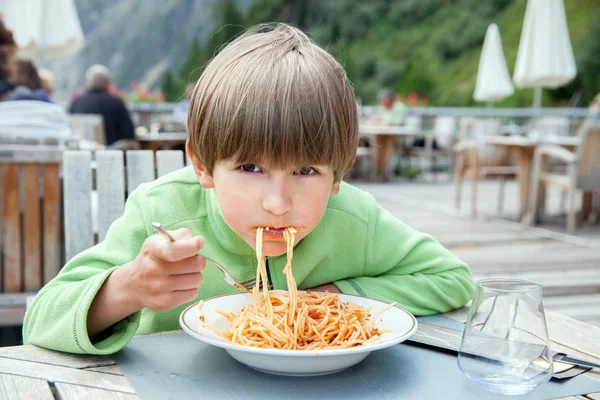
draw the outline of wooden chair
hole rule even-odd
[[[471,179],[472,184],[471,213],[474,218],[477,214],[477,185],[479,178],[499,177],[498,203],[497,207],[499,215],[503,212],[505,177],[515,176],[519,171],[518,167],[509,165],[508,152],[503,151],[482,143],[478,140],[484,135],[496,134],[500,133],[500,121],[493,119],[462,118],[459,123],[459,133],[460,141],[453,147],[456,189],[455,208],[459,211],[461,204],[462,185],[465,178]]]
[[[567,232],[574,235],[576,228],[575,192],[578,189],[586,192],[600,191],[600,160],[598,156],[600,152],[600,120],[586,120],[577,134],[581,139],[581,143],[576,152],[572,152],[560,146],[550,144],[538,146],[535,151],[532,178],[532,191],[528,208],[527,222],[532,225],[536,220],[541,206],[540,201],[543,187],[553,186],[567,192]],[[567,168],[565,175],[546,170],[545,166],[549,164],[547,158],[563,161]]]
[[[64,216],[65,250],[67,260],[104,239],[111,223],[123,214],[126,197],[142,183],[149,182],[165,174],[183,167],[186,159],[183,152],[178,150],[162,150],[156,152],[156,166],[154,152],[147,150],[136,150],[124,152],[117,150],[105,150],[92,153],[88,151],[65,151],[63,161]],[[124,153],[126,160],[126,168],[124,161]]]
[[[437,116],[434,121],[433,127],[430,131],[426,131],[423,138],[424,140],[423,147],[414,147],[413,145],[409,151],[410,155],[415,155],[429,159],[429,172],[433,174],[433,179],[436,180],[437,164],[437,158],[445,156],[452,157],[452,147],[456,139],[456,121],[455,117],[449,116]],[[434,140],[438,147],[434,149]]]
[[[60,179],[59,172],[63,152],[55,147],[7,146],[0,147],[0,207],[2,211],[0,215],[0,326],[21,326],[26,307],[27,298],[33,296],[40,288],[57,274],[62,264],[60,218]]]
[[[106,145],[106,139],[103,116],[99,114],[69,114],[68,117],[69,125],[71,128],[73,136],[85,141],[92,142],[102,145]]]

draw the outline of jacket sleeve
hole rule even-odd
[[[119,139],[132,139],[135,137],[134,132],[134,127],[130,116],[126,106],[124,102],[119,99],[120,104],[118,110],[118,127],[120,135]]]
[[[470,268],[429,235],[418,232],[407,226],[381,207],[377,206],[370,213],[368,226],[369,238],[365,250],[365,270],[363,276],[334,282],[342,292],[370,297],[389,302],[394,302],[416,315],[426,315],[445,312],[465,305],[470,299],[473,293],[473,283]]]
[[[137,331],[141,315],[141,311],[131,315],[108,329],[102,341],[92,343],[87,332],[87,314],[92,301],[105,280],[118,267],[135,259],[144,241],[150,234],[145,224],[144,210],[140,202],[142,198],[139,189],[132,193],[126,204],[124,214],[111,225],[104,241],[80,253],[67,262],[58,275],[41,289],[26,312],[23,330],[24,343],[37,345],[45,348],[72,353],[105,354],[112,354],[124,347]]]

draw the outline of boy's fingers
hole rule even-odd
[[[169,262],[176,262],[196,255],[203,245],[203,239],[196,235],[195,237],[180,239],[173,242],[165,242],[163,241],[155,242],[151,251],[153,256],[161,260]]]
[[[187,228],[179,228],[181,229],[173,230],[167,230],[167,231],[175,240],[191,238],[194,237],[194,236],[191,230]]]
[[[170,263],[165,265],[166,272],[170,275],[177,275],[195,273],[201,273],[204,269],[206,264],[206,260],[202,257],[193,256],[176,262]]]
[[[189,274],[171,275],[168,279],[170,288],[175,291],[187,290],[191,289],[198,288],[202,282],[202,273],[187,273]]]
[[[194,289],[182,290],[177,290],[171,293],[171,299],[178,304],[182,304],[193,301],[194,300],[198,297],[199,292],[198,288],[192,288]]]

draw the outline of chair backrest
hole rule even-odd
[[[62,106],[45,102],[29,100],[17,101],[0,102],[0,145],[4,146],[9,145],[20,146],[25,145],[62,146],[71,137],[71,130],[68,124],[67,114]]]
[[[11,146],[1,146],[0,151],[0,235],[0,292],[5,295],[25,292],[29,293],[37,291],[57,274],[62,263],[62,244],[60,226],[61,203],[60,198],[60,166],[62,159],[62,150],[51,147]]]
[[[600,119],[586,120],[578,132],[578,136],[581,137],[581,144],[578,148],[577,152],[578,156],[578,168],[577,187],[584,189],[593,189],[600,190]]]
[[[471,117],[463,117],[459,119],[458,134],[458,141],[472,140],[474,139],[473,128],[474,128],[475,118]]]
[[[124,152],[117,150],[106,150],[93,153],[89,151],[68,151],[64,153],[63,164],[65,254],[67,260],[82,251],[103,240],[110,225],[123,213],[126,197],[142,183],[148,182],[183,167],[187,159],[181,150],[167,150],[154,152],[147,150],[135,150]],[[126,160],[126,167],[124,161],[124,153]]]
[[[86,141],[95,142],[99,144],[106,144],[106,139],[103,116],[99,114],[68,114],[68,122],[72,132],[72,135]]]
[[[456,138],[456,118],[451,116],[439,116],[435,118],[433,130],[437,141],[440,146],[444,148],[450,147]]]
[[[414,128],[420,131],[422,130],[423,121],[422,123],[422,117],[418,115],[410,115],[406,117],[404,124],[407,127]]]
[[[534,137],[544,137],[569,136],[571,129],[570,119],[566,117],[541,117],[531,121],[528,131],[528,135]]]
[[[478,153],[478,158],[480,166],[495,166],[503,164],[506,157],[506,151],[495,146],[486,145],[482,138],[487,135],[496,135],[500,134],[501,126],[500,120],[491,118],[484,118],[462,117],[459,122],[459,134],[460,140],[473,140],[477,141]]]

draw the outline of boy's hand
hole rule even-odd
[[[129,269],[129,276],[134,295],[139,303],[140,309],[145,307],[157,312],[165,312],[181,304],[194,300],[198,294],[198,288],[202,282],[202,272],[205,266],[205,259],[196,255],[203,245],[203,239],[198,236],[194,236],[189,229],[181,229],[169,232],[176,241],[170,242],[160,235],[154,235],[146,239],[136,259],[128,265]]]
[[[341,291],[335,285],[330,283],[331,284],[326,284],[315,287],[311,289],[312,291],[321,292],[337,293],[341,293]]]

